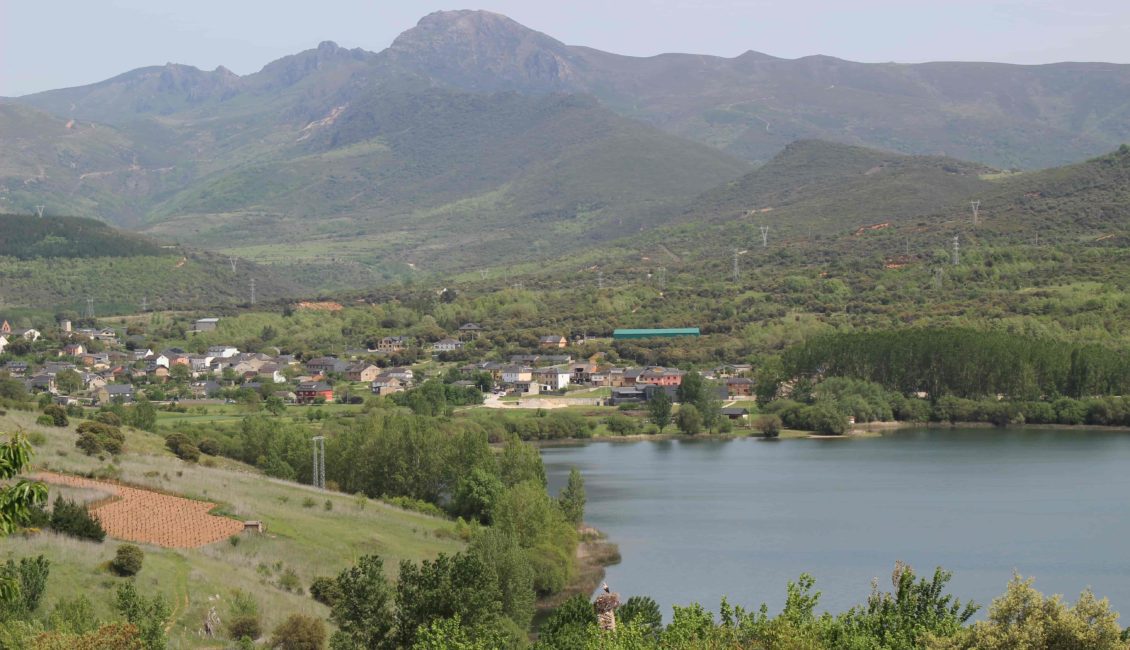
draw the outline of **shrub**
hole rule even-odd
[[[780,416],[773,414],[767,414],[759,417],[756,422],[755,426],[761,432],[764,437],[777,437],[782,427],[782,422]]]
[[[197,446],[200,452],[211,456],[215,456],[221,454],[221,448],[219,442],[212,438],[206,438],[201,440]]]
[[[325,576],[321,576],[314,579],[309,588],[309,593],[313,599],[332,608],[340,596],[340,589],[335,578]]]
[[[55,531],[78,538],[101,542],[105,539],[105,532],[99,522],[92,517],[83,505],[64,499],[60,496],[56,498],[53,506],[50,527]]]
[[[241,590],[235,590],[232,594],[230,601],[230,614],[227,627],[230,638],[237,640],[244,638],[257,639],[262,633],[258,604],[250,594]]]
[[[70,423],[65,408],[59,405],[52,404],[47,406],[43,410],[45,416],[50,416],[53,425],[59,427],[65,427]]]
[[[257,639],[261,634],[261,624],[257,614],[253,616],[249,615],[241,615],[231,618],[228,623],[228,632],[230,637],[235,640],[244,638]]]
[[[84,421],[76,429],[80,436],[75,445],[89,455],[93,455],[104,451],[116,455],[121,453],[124,448],[125,438],[120,429],[116,426],[94,421]]]
[[[268,647],[284,650],[320,650],[324,647],[326,638],[325,627],[321,620],[300,614],[292,614],[274,630]]]
[[[121,418],[116,413],[109,411],[103,411],[96,414],[93,419],[98,422],[111,426],[120,427],[122,423]]]
[[[138,546],[131,544],[124,544],[118,547],[114,560],[111,563],[111,569],[120,576],[132,576],[137,574],[141,570],[144,558],[144,553]]]
[[[37,417],[36,424],[40,426],[54,426],[54,421],[51,415],[44,414]]]
[[[316,505],[316,501],[310,497],[306,497],[302,503],[302,507],[307,508],[311,508]]]
[[[288,566],[279,578],[279,587],[288,592],[294,592],[299,594],[303,593],[301,581],[296,572]]]
[[[332,511],[333,507],[333,503],[330,499],[326,499],[324,503],[324,510],[327,511]]]
[[[183,433],[172,433],[166,439],[166,447],[181,459],[190,462],[195,462],[199,460],[201,452],[192,439]]]

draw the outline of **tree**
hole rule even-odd
[[[156,424],[156,410],[152,403],[146,399],[142,399],[127,411],[127,416],[126,421],[130,426],[147,431],[153,431]]]
[[[493,575],[493,581],[497,583],[498,595],[501,605],[501,613],[512,621],[518,630],[527,630],[533,618],[535,610],[534,570],[526,551],[518,544],[517,540],[494,527],[494,526],[480,528],[476,531],[467,551],[479,558]]]
[[[32,514],[33,509],[46,501],[47,491],[45,484],[20,479],[11,484],[7,483],[22,473],[29,464],[31,457],[31,446],[21,435],[17,434],[10,437],[6,443],[0,443],[0,481],[4,482],[0,488],[0,537],[10,534],[24,525]]]
[[[43,412],[50,420],[50,424],[57,427],[66,427],[69,423],[69,422],[65,407],[55,404],[51,404],[44,408]]]
[[[269,647],[284,650],[321,650],[325,647],[326,634],[324,625],[320,619],[300,614],[292,614],[275,628],[269,643]]]
[[[9,399],[15,401],[25,401],[28,397],[27,391],[23,383],[17,380],[4,378],[0,378],[0,398],[5,399]]]
[[[780,416],[773,414],[767,414],[759,417],[756,422],[755,426],[762,434],[765,438],[773,438],[778,436],[782,427],[782,422]]]
[[[37,610],[45,590],[50,570],[50,562],[42,554],[33,558],[27,557],[21,558],[18,564],[10,558],[0,569],[0,582],[5,582],[17,588],[8,595],[0,595],[0,620],[11,617],[24,618]]]
[[[417,630],[436,619],[458,618],[467,629],[478,629],[490,627],[501,612],[501,606],[495,574],[487,568],[479,557],[466,553],[447,555],[441,553],[434,561],[425,560],[416,565],[406,560],[401,562],[396,593],[398,647],[409,648],[415,643]]]
[[[938,650],[1009,650],[1015,648],[1047,648],[1051,650],[1086,648],[1090,650],[1121,650],[1126,647],[1121,641],[1117,613],[1111,611],[1106,599],[1099,600],[1088,590],[1084,591],[1074,605],[1065,604],[1058,595],[1048,599],[1032,586],[1033,580],[1014,575],[1005,594],[994,600],[990,608],[988,620],[980,621],[949,638],[934,639],[928,647]]]
[[[343,571],[337,579],[340,590],[340,596],[331,609],[331,620],[340,628],[331,636],[331,647],[335,650],[362,648],[369,650],[392,650],[397,647],[394,635],[396,618],[393,609],[394,592],[383,574],[383,561],[379,556],[367,555],[361,557],[355,566]]]
[[[139,595],[132,581],[128,581],[119,586],[115,596],[115,607],[127,621],[137,627],[145,650],[165,650],[167,643],[165,635],[165,626],[171,611],[168,604],[162,596],[158,595],[148,598]]]
[[[267,411],[276,416],[280,415],[286,410],[286,406],[282,398],[276,395],[272,395],[266,399],[265,404]]]
[[[251,594],[238,588],[231,594],[227,627],[229,636],[234,640],[246,638],[253,640],[259,638],[262,633],[261,617],[258,603]]]
[[[105,538],[105,532],[99,522],[90,515],[85,506],[65,499],[60,495],[54,501],[49,525],[55,531],[81,539],[102,542]]]
[[[119,576],[132,576],[137,574],[141,570],[144,558],[144,553],[138,546],[131,544],[123,544],[117,548],[115,559],[111,561],[111,567]]]
[[[558,502],[567,520],[575,526],[580,526],[583,520],[586,498],[583,478],[577,468],[571,468],[567,484],[560,494]]]
[[[618,622],[624,625],[635,625],[643,628],[649,635],[656,636],[662,629],[662,615],[659,607],[655,600],[646,596],[632,596],[616,612]]]
[[[688,435],[693,435],[697,433],[702,429],[703,423],[702,417],[697,407],[692,404],[684,404],[680,408],[675,418],[676,425],[681,432]]]
[[[481,629],[469,629],[459,617],[435,619],[420,627],[417,631],[415,642],[410,650],[492,650],[511,646],[510,641],[502,631],[495,628]]]
[[[659,432],[662,433],[666,426],[670,425],[672,417],[672,401],[664,390],[657,390],[647,404],[647,409],[652,422],[659,428]]]
[[[677,399],[682,405],[699,403],[706,389],[705,382],[701,374],[690,370],[683,375],[679,386],[677,390]]]
[[[81,391],[83,387],[83,382],[82,377],[76,370],[65,370],[56,374],[56,384],[57,388],[62,394],[71,395]]]

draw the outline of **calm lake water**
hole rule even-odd
[[[552,493],[557,493],[574,465],[585,475],[587,498],[586,521],[607,533],[619,545],[624,561],[608,569],[607,582],[624,597],[646,594],[657,600],[668,618],[671,605],[697,601],[715,610],[723,594],[732,603],[754,608],[764,601],[776,612],[783,603],[786,583],[805,571],[815,575],[823,609],[837,613],[865,600],[874,576],[885,589],[895,560],[909,562],[920,576],[940,565],[954,573],[949,592],[985,605],[1003,592],[1013,571],[1036,577],[1036,587],[1046,594],[1063,593],[1073,601],[1087,585],[1125,616],[1130,615],[1130,432],[1011,429],[898,431],[879,438],[840,440],[722,441],[595,443],[542,450]]]

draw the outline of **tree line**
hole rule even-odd
[[[970,399],[1001,396],[1015,400],[1053,399],[1062,396],[1075,398],[1126,394],[1130,387],[1130,360],[1125,351],[1096,345],[1082,345],[1048,339],[963,328],[937,328],[838,333],[817,336],[791,348],[782,355],[780,366],[763,373],[758,395],[770,396],[781,382],[800,377],[848,377],[866,380],[906,395],[925,393],[932,401],[947,395]]]

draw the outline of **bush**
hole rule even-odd
[[[44,408],[43,411],[45,416],[50,416],[53,426],[64,427],[70,423],[65,408],[59,405],[51,404]]]
[[[36,420],[36,424],[40,426],[54,426],[54,421],[51,415],[43,414],[38,416]]]
[[[279,587],[288,592],[294,592],[300,594],[304,593],[301,582],[296,572],[288,566],[279,578]]]
[[[105,539],[105,532],[97,520],[92,517],[83,505],[64,499],[60,495],[54,502],[49,526],[55,531],[78,538],[101,542]]]
[[[307,508],[311,508],[316,505],[316,501],[310,497],[306,497],[302,503],[302,507]]]
[[[113,571],[121,576],[132,576],[137,574],[141,570],[144,558],[144,553],[138,546],[131,544],[122,544],[117,550],[116,555],[110,566]]]
[[[235,590],[232,594],[230,601],[230,614],[227,626],[228,632],[231,639],[238,640],[245,637],[253,640],[259,638],[262,633],[258,604],[250,594],[241,590]]]
[[[109,411],[101,411],[95,415],[93,419],[97,422],[116,427],[120,427],[122,424],[121,418],[116,413]]]
[[[325,627],[321,620],[300,614],[292,614],[274,630],[268,647],[284,650],[320,650],[324,647],[326,638]]]
[[[118,427],[95,421],[84,421],[76,429],[80,436],[75,445],[89,455],[94,455],[103,451],[116,455],[121,453],[124,448],[125,437]]]
[[[261,634],[261,624],[258,615],[241,615],[231,618],[228,623],[228,631],[229,635],[232,639],[237,640],[244,638],[257,639]]]
[[[173,433],[166,437],[166,447],[181,459],[190,462],[195,462],[199,460],[201,452],[192,439],[183,433]]]
[[[759,417],[754,425],[762,434],[766,438],[774,437],[778,436],[782,427],[782,422],[780,417],[775,414],[767,414]]]
[[[332,608],[341,595],[339,585],[334,577],[321,576],[314,579],[310,586],[309,591],[312,598],[317,601]]]
[[[206,438],[201,440],[197,446],[200,452],[212,456],[220,455],[221,449],[219,442],[212,438]]]

